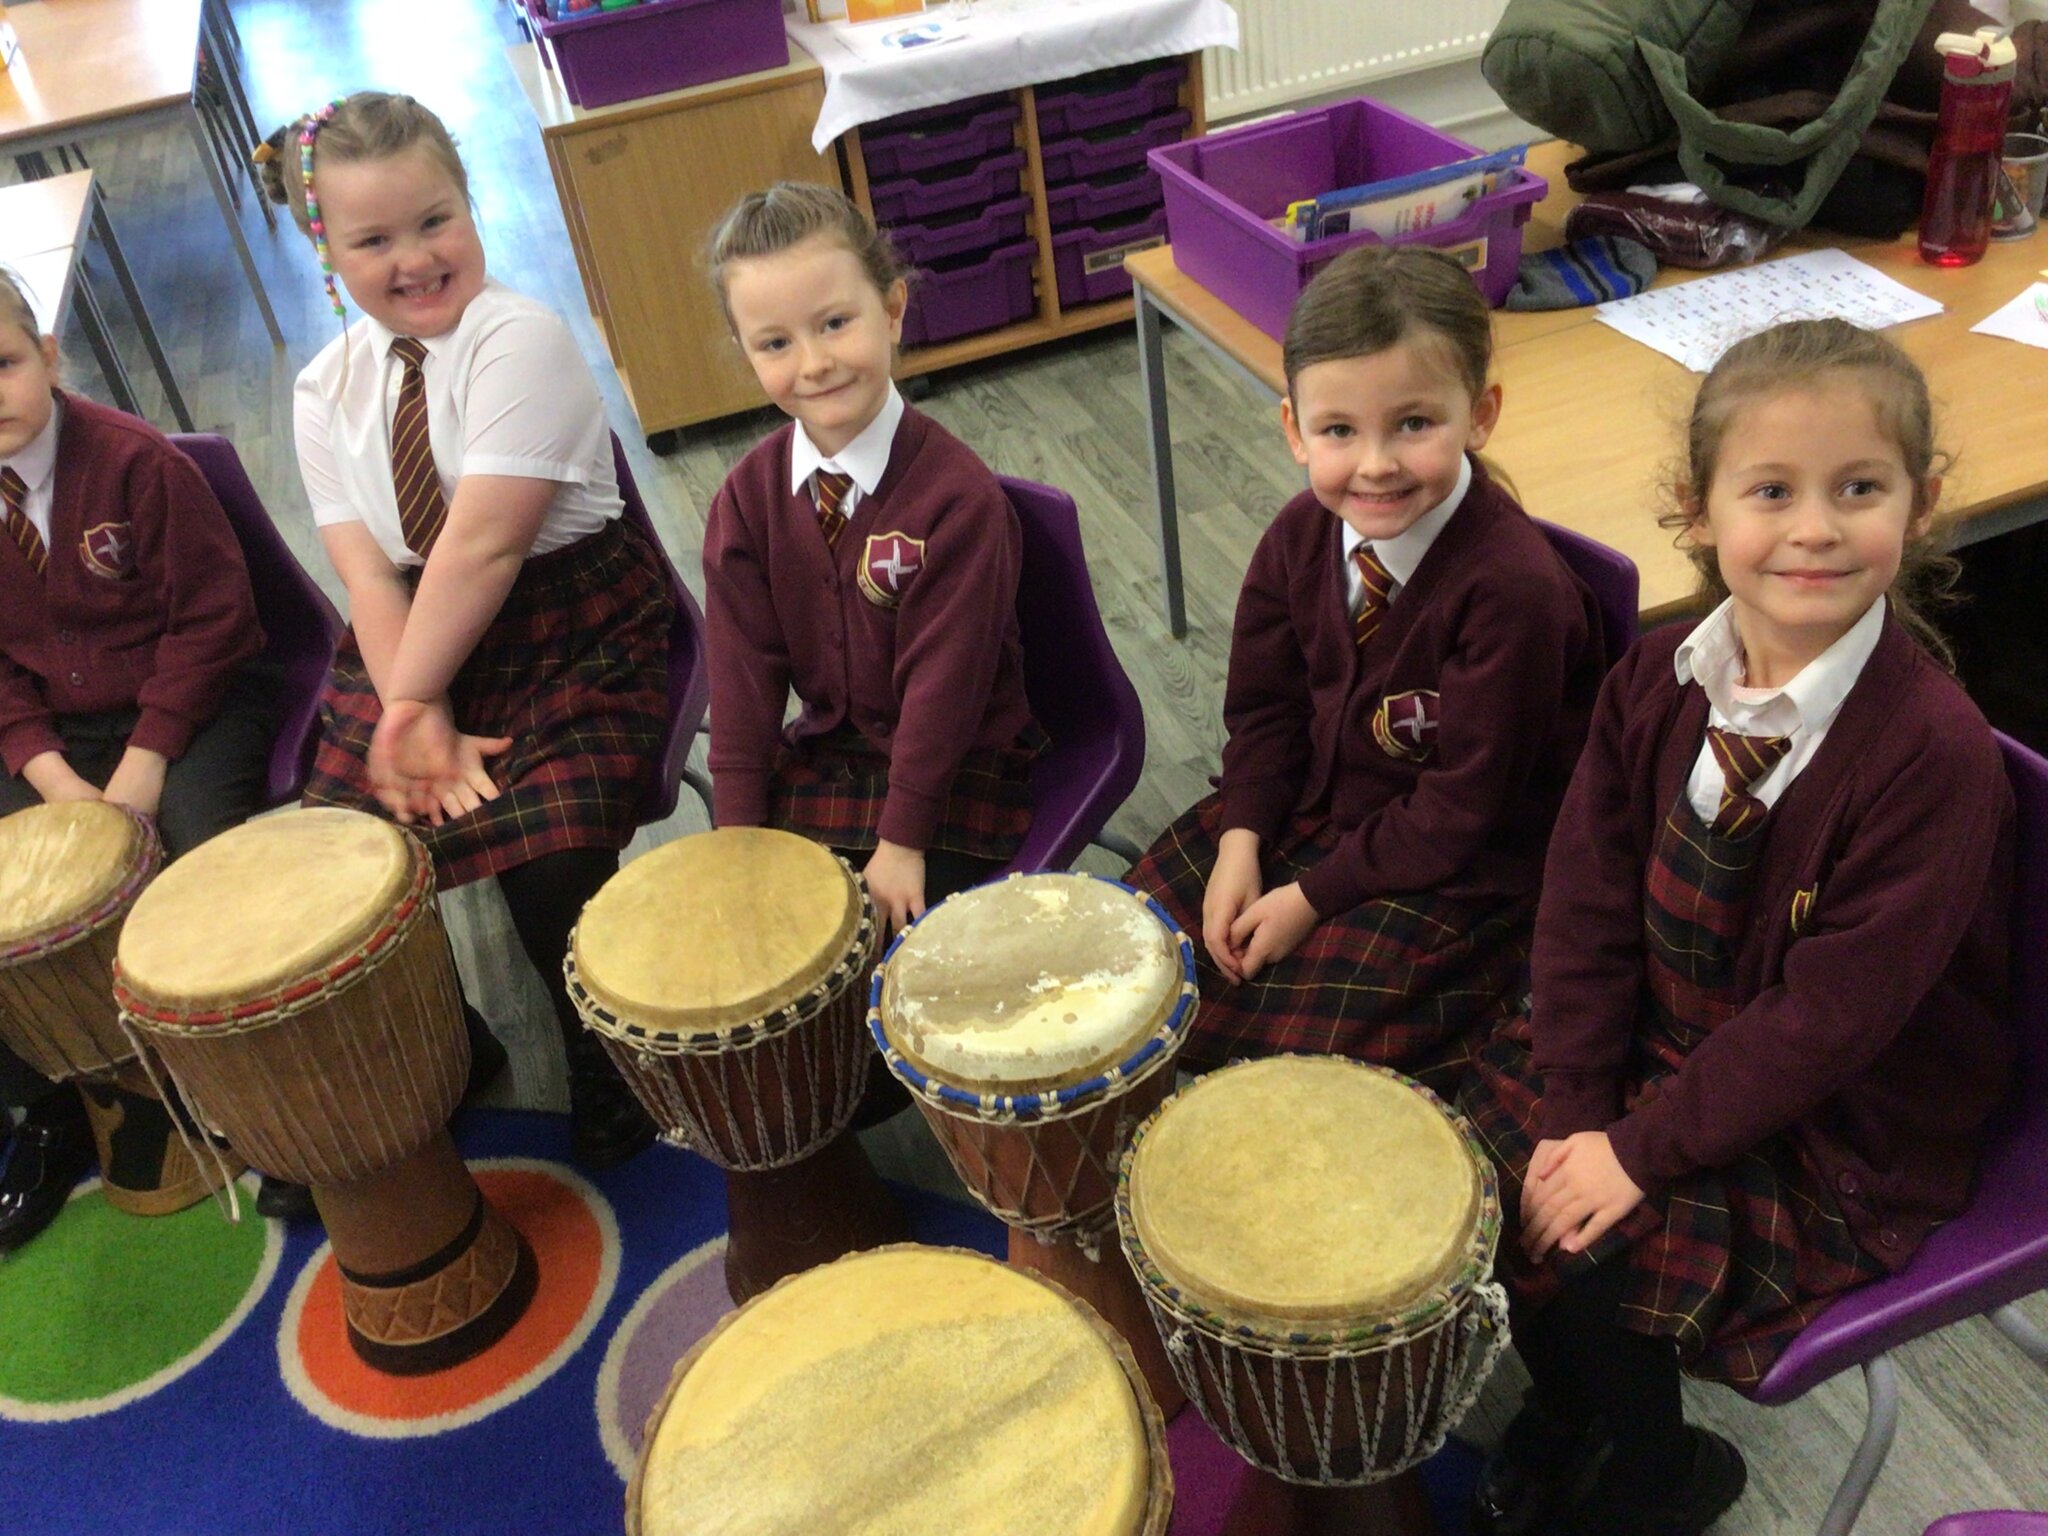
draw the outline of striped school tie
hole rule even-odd
[[[837,543],[849,520],[842,508],[852,484],[851,476],[819,469],[814,474],[814,493],[819,526],[829,550],[836,550]]]
[[[4,500],[5,529],[37,575],[44,575],[47,564],[47,550],[42,537],[26,510],[27,486],[21,475],[12,467],[0,469],[0,500]]]
[[[1790,736],[1750,736],[1711,726],[1706,733],[1709,745],[1724,778],[1723,794],[1709,830],[1724,837],[1739,838],[1754,830],[1767,814],[1767,808],[1748,790],[1784,758],[1790,747]]]
[[[446,520],[446,505],[431,451],[428,428],[428,407],[421,363],[427,352],[422,342],[412,337],[395,337],[390,351],[405,364],[391,432],[393,478],[403,537],[408,548],[425,560]]]
[[[1389,602],[1393,581],[1391,574],[1373,551],[1370,544],[1361,542],[1355,549],[1352,558],[1362,582],[1362,601],[1353,617],[1354,643],[1361,648],[1377,631]]]

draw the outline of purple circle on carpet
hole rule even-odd
[[[733,1305],[726,1288],[723,1260],[726,1242],[722,1235],[678,1259],[646,1288],[621,1324],[610,1345],[597,1379],[597,1411],[605,1450],[622,1479],[630,1478],[649,1414],[666,1389],[677,1362]]]

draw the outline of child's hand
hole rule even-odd
[[[1533,1152],[1521,1199],[1522,1247],[1530,1262],[1540,1262],[1555,1247],[1569,1255],[1582,1252],[1631,1211],[1644,1199],[1644,1192],[1630,1179],[1615,1156],[1607,1133],[1587,1130],[1561,1140],[1541,1140]]]
[[[483,759],[510,749],[510,738],[474,738],[457,731],[446,701],[393,700],[386,706],[373,735],[368,754],[368,768],[373,792],[401,824],[424,816],[433,826],[473,809],[499,792],[483,765]]]
[[[1266,893],[1245,910],[1230,927],[1230,942],[1242,955],[1243,979],[1253,980],[1265,965],[1288,957],[1312,931],[1320,919],[1295,882]]]
[[[124,752],[103,793],[104,800],[126,806],[145,816],[154,817],[158,813],[169,761],[159,752],[130,745]]]
[[[24,764],[21,776],[37,793],[44,802],[50,804],[99,800],[103,798],[101,791],[77,773],[59,751],[50,750],[35,755]]]
[[[922,850],[909,848],[879,839],[877,845],[863,872],[876,912],[884,919],[888,934],[898,933],[925,910],[925,858]]]
[[[1234,985],[1244,982],[1243,953],[1231,938],[1232,925],[1262,894],[1258,833],[1245,828],[1233,828],[1221,834],[1217,856],[1203,896],[1202,935],[1205,947],[1213,963]]]

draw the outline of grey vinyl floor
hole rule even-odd
[[[1160,616],[1136,345],[1127,327],[945,376],[919,404],[1004,472],[1060,484],[1077,498],[1109,636],[1144,700],[1149,748],[1142,782],[1111,826],[1141,844],[1204,790],[1221,748],[1220,700],[1231,609],[1244,562],[1266,518],[1300,483],[1270,408],[1183,338],[1169,337],[1168,360],[1187,567],[1190,635],[1173,641]],[[705,507],[729,466],[772,424],[764,412],[693,430],[671,458],[649,455],[588,316],[536,128],[502,56],[511,25],[496,0],[234,0],[256,114],[264,128],[329,97],[369,85],[415,93],[442,113],[464,145],[493,273],[562,311],[583,341],[662,537],[694,586]],[[180,133],[86,136],[82,145],[101,175],[114,221],[199,428],[228,434],[301,561],[340,598],[311,529],[291,442],[290,389],[297,371],[335,332],[310,251],[286,225],[267,233],[253,205],[241,214],[288,342],[270,347],[189,143]],[[1905,1409],[1898,1443],[1859,1529],[1877,1536],[1909,1536],[1946,1511],[2048,1505],[2048,1381],[1986,1324],[1971,1321],[1901,1351]],[[1862,1424],[1862,1386],[1844,1377],[1786,1409],[1761,1409],[1720,1388],[1689,1387],[1691,1410],[1741,1443],[1751,1467],[1750,1490],[1717,1530],[1754,1536],[1814,1529]],[[457,892],[449,905],[465,974],[477,1000],[514,1049],[514,1068],[496,1092],[504,1102],[554,1108],[563,1102],[559,1056],[540,993],[492,887]],[[170,419],[102,256],[89,258],[147,415],[167,426]],[[877,1133],[877,1154],[898,1174],[943,1186],[948,1176],[911,1115]],[[1488,1441],[1513,1410],[1522,1377],[1511,1361],[1490,1386],[1466,1428]],[[103,400],[107,392],[74,320],[62,341],[71,386]],[[687,794],[675,818],[642,831],[635,851],[705,825],[704,813]],[[676,251],[676,282],[696,281],[692,251]],[[1097,852],[1083,864],[1114,874],[1116,862]],[[2030,1315],[2048,1326],[2048,1306],[2035,1299]]]

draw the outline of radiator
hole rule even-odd
[[[1242,117],[1365,86],[1380,79],[1477,57],[1504,8],[1505,0],[1233,0],[1240,18],[1240,50],[1209,50],[1204,59],[1207,112],[1212,120]]]

